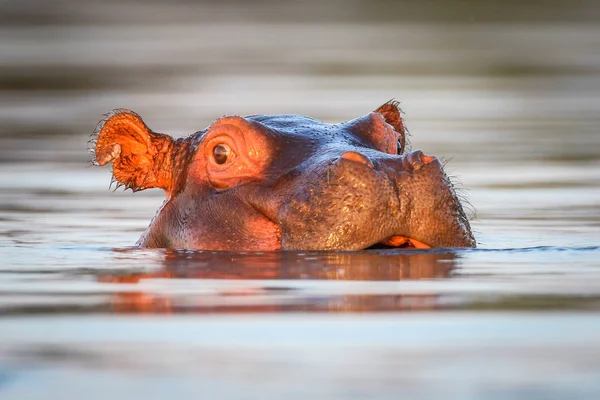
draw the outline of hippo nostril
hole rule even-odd
[[[424,155],[421,151],[421,160],[423,163],[424,164],[428,164],[436,159],[435,158],[434,156],[428,156]]]
[[[406,168],[412,171],[416,171],[425,165],[430,163],[435,160],[435,157],[428,156],[424,155],[421,150],[415,150],[405,155],[404,163]]]
[[[423,154],[421,150],[416,150],[411,152],[406,155],[406,166],[407,166],[409,170],[416,171],[420,169],[424,164],[422,160]]]
[[[343,153],[340,157],[340,158],[360,163],[367,166],[373,170],[374,166],[370,159],[366,156],[357,152],[351,151],[350,151]]]

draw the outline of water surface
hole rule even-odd
[[[249,398],[390,398],[398,397],[483,399],[508,398],[600,398],[600,138],[597,112],[600,101],[600,61],[597,50],[598,27],[593,24],[497,23],[493,24],[341,23],[264,22],[216,20],[148,25],[127,23],[127,8],[112,25],[76,23],[0,27],[3,78],[0,102],[0,398],[74,398]],[[178,136],[199,130],[223,114],[300,113],[335,122],[363,115],[391,98],[402,100],[413,146],[450,161],[446,168],[459,178],[471,203],[478,248],[467,250],[251,253],[231,253],[136,249],[132,247],[164,199],[159,190],[139,193],[109,191],[110,169],[89,167],[85,143],[102,113],[120,106],[139,111],[151,128]]]

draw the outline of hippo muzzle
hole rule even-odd
[[[405,153],[406,131],[396,102],[389,102],[363,117],[337,124],[328,124],[308,117],[295,115],[260,115],[223,117],[206,129],[178,140],[150,131],[138,115],[128,110],[114,110],[96,127],[95,164],[104,165],[112,161],[114,179],[133,191],[160,186],[165,191],[167,199],[137,244],[144,247],[239,251],[311,250],[359,250],[374,247],[426,248],[435,247],[475,247],[475,240],[461,204],[439,160],[418,150]]]

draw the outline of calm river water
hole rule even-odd
[[[2,72],[0,110],[0,389],[1,399],[210,398],[313,399],[362,398],[485,399],[600,398],[600,82],[599,29],[598,25],[538,25],[296,24],[170,24],[151,27],[117,22],[110,26],[78,24],[0,28]],[[102,114],[115,107],[128,107],[140,113],[152,129],[178,136],[200,130],[222,114],[303,113],[334,122],[365,114],[391,98],[401,100],[411,134],[412,148],[450,160],[446,169],[459,178],[472,205],[478,249],[417,251],[377,250],[353,253],[227,253],[132,249],[164,198],[161,192],[109,192],[110,168],[89,168],[85,142]],[[387,44],[379,38],[404,38]]]

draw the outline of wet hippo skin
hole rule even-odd
[[[475,247],[475,241],[461,204],[439,160],[420,151],[405,152],[406,132],[397,102],[389,102],[365,116],[338,124],[328,124],[309,117],[296,115],[273,115],[227,116],[219,119],[206,129],[176,140],[167,135],[152,132],[136,113],[123,109],[113,110],[98,124],[93,142],[96,165],[112,164],[114,179],[134,191],[158,187],[164,190],[167,198],[138,242],[138,246],[147,247],[241,251],[306,250],[358,250],[376,246],[419,248],[438,247]]]

